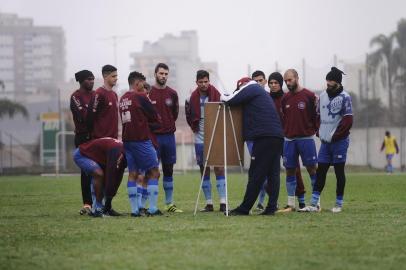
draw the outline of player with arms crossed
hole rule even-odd
[[[87,70],[81,70],[75,74],[75,79],[80,83],[80,88],[74,92],[71,96],[70,103],[70,109],[72,113],[75,128],[74,132],[75,134],[74,141],[76,149],[80,145],[90,140],[90,133],[87,127],[86,122],[87,113],[89,104],[94,92],[93,90],[94,82],[94,76],[92,72]],[[81,186],[83,205],[82,209],[79,211],[80,215],[89,214],[91,213],[92,202],[91,189],[91,177],[83,171],[81,171]]]
[[[287,207],[278,211],[283,212],[288,212],[295,211],[295,195],[297,183],[296,174],[296,169],[298,166],[299,156],[301,157],[303,165],[305,166],[310,176],[313,187],[316,180],[317,154],[314,139],[318,125],[317,120],[317,98],[315,94],[299,85],[299,79],[297,71],[293,69],[288,69],[284,75],[284,80],[289,90],[282,98],[281,105],[284,123],[284,133],[285,139],[283,153],[283,159],[286,170],[286,185],[288,196],[288,200]]]
[[[102,69],[102,73],[104,81],[104,85],[96,90],[94,96],[89,105],[87,123],[88,128],[91,133],[91,137],[92,139],[105,137],[118,138],[118,98],[113,89],[117,82],[117,70],[114,66],[106,65]]]
[[[195,151],[197,164],[199,165],[201,176],[203,175],[204,165],[203,153],[204,149],[204,107],[206,102],[220,102],[220,93],[215,87],[210,84],[209,73],[204,70],[198,70],[196,76],[196,80],[197,88],[192,93],[189,100],[185,102],[186,119],[194,134],[195,138]],[[220,200],[220,211],[222,212],[226,211],[225,180],[224,171],[224,167],[214,167],[214,171],[216,176],[216,185]],[[204,172],[202,188],[206,199],[206,206],[200,211],[205,212],[210,212],[214,211],[212,198],[210,176],[210,167],[208,166]]]
[[[174,187],[173,180],[173,168],[176,161],[176,144],[174,131],[176,131],[175,121],[177,120],[179,111],[178,96],[175,90],[166,85],[169,73],[169,67],[163,63],[159,63],[155,68],[154,74],[156,82],[154,86],[150,89],[149,97],[151,101],[162,120],[162,124],[160,128],[154,131],[158,142],[158,156],[162,163],[163,179],[163,186],[165,194],[165,203],[166,205],[165,210],[169,212],[184,212],[173,204],[173,191]]]

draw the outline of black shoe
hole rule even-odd
[[[258,215],[268,215],[272,216],[275,215],[276,210],[272,210],[267,208]]]
[[[228,214],[230,216],[248,216],[249,214],[249,212],[247,212],[243,211],[238,208],[236,208],[234,209],[229,211]],[[226,214],[228,213],[224,212],[225,215],[228,215]]]
[[[104,217],[103,210],[101,209],[97,209],[92,213],[92,217],[99,218],[100,218]]]
[[[143,216],[139,213],[131,213],[130,216],[133,217],[140,217]]]
[[[304,203],[299,203],[299,209],[302,209],[306,207],[306,204]]]
[[[225,212],[226,210],[226,204],[225,203],[221,203],[220,206],[219,211],[221,212]]]
[[[116,217],[118,216],[122,216],[122,214],[118,213],[118,212],[111,208],[109,209],[105,209],[103,210],[103,214],[106,216]]]
[[[154,213],[150,213],[149,211],[149,209],[146,213],[148,217],[157,216],[162,216],[163,214],[158,208]]]
[[[145,208],[140,208],[139,211],[139,215],[142,216],[146,216],[147,214],[147,209]]]
[[[263,205],[259,203],[258,204],[256,208],[256,210],[261,211],[263,211],[265,209]]]
[[[204,208],[199,211],[202,212],[213,212],[214,210],[214,208],[212,204],[207,204]]]

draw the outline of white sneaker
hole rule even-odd
[[[340,206],[336,206],[331,209],[332,213],[338,213],[342,212],[342,207]]]
[[[318,206],[314,206],[310,205],[300,209],[298,209],[298,212],[320,212],[320,208]]]

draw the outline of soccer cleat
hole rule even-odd
[[[140,217],[143,216],[139,213],[131,213],[130,216],[133,217]]]
[[[259,214],[260,215],[269,215],[267,216],[271,215],[271,216],[275,215],[275,213],[276,211],[268,209],[266,209]]]
[[[146,216],[147,214],[147,209],[145,208],[140,208],[139,211],[140,216]]]
[[[294,212],[295,210],[296,209],[292,206],[286,205],[288,206],[286,206],[282,209],[276,211],[279,213],[283,213]]]
[[[249,214],[249,212],[245,212],[240,210],[239,208],[234,208],[236,209],[231,210],[228,212],[228,216],[248,216]],[[224,215],[227,215],[227,212],[224,212]]]
[[[103,211],[104,210],[100,208],[96,208],[94,212],[93,211],[92,216],[96,218],[99,217],[104,217]]]
[[[177,213],[181,213],[184,212],[180,209],[175,206],[177,205],[171,204],[167,205],[166,204],[165,210],[168,212]]]
[[[342,212],[342,206],[337,206],[337,205],[331,209],[331,212],[334,213],[338,213]]]
[[[213,212],[214,210],[214,208],[212,204],[207,204],[204,208],[199,211],[202,212]]]
[[[221,212],[225,212],[226,210],[226,204],[225,203],[221,203],[220,206],[219,211]]]
[[[259,202],[256,208],[257,211],[263,211],[264,210],[264,206],[260,203]]]
[[[319,207],[317,205],[315,206],[312,205],[308,206],[304,208],[297,210],[300,212],[319,212],[321,211]]]
[[[118,216],[122,216],[122,214],[118,213],[118,212],[111,208],[107,210],[105,209],[103,210],[103,214],[106,216],[116,217]]]
[[[87,204],[85,204],[81,210],[79,212],[80,215],[91,215],[91,206]]]
[[[306,207],[306,204],[304,203],[299,203],[299,209],[302,209]]]
[[[162,216],[163,214],[158,208],[154,213],[150,213],[149,210],[146,212],[146,214],[148,217],[157,216]]]

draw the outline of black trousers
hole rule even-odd
[[[276,211],[279,194],[280,184],[280,158],[283,148],[283,139],[276,137],[262,137],[254,140],[253,148],[249,172],[249,177],[243,201],[238,208],[240,211],[248,213],[254,204],[266,178],[268,179],[269,201],[268,200],[267,210]]]
[[[82,198],[83,204],[85,204],[92,205],[91,186],[91,176],[86,174],[84,171],[81,171],[81,184]],[[74,143],[75,141],[75,146],[77,147],[81,144],[86,142],[90,140],[90,135],[87,133],[81,133],[79,134],[75,134]]]

